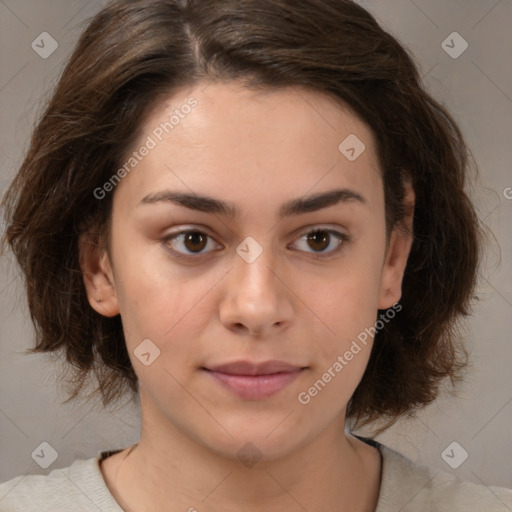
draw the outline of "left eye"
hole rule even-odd
[[[336,252],[341,249],[343,242],[347,242],[350,240],[348,235],[331,229],[316,229],[303,234],[298,240],[298,242],[302,241],[306,243],[309,247],[313,248],[313,251],[304,251],[307,252],[312,252],[318,254],[328,253],[331,254]],[[327,250],[328,248],[334,246],[334,250]],[[333,245],[333,238],[337,239]]]

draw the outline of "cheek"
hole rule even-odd
[[[187,293],[186,282],[178,276],[166,274],[166,267],[159,263],[161,249],[156,246],[150,247],[134,241],[132,245],[120,238],[118,242],[119,252],[122,256],[117,258],[116,273],[116,293],[122,320],[127,336],[127,341],[132,344],[140,338],[147,338],[154,339],[157,343],[157,338],[161,337],[163,330],[171,329],[173,320],[185,306]],[[132,246],[129,251],[124,248]]]
[[[365,279],[349,277],[335,281],[322,293],[310,298],[317,308],[323,324],[319,326],[314,337],[316,345],[315,349],[316,359],[309,378],[304,383],[297,396],[298,403],[311,415],[325,416],[326,412],[333,418],[344,409],[361,379],[367,366],[373,344],[373,328],[377,319],[376,280],[367,274]]]
[[[144,339],[149,339],[167,352],[172,345],[172,352],[181,351],[180,347],[186,345],[189,351],[194,339],[199,339],[198,335],[212,316],[210,292],[222,277],[222,273],[216,272],[198,275],[169,262],[163,249],[156,244],[151,246],[140,244],[140,248],[129,252],[120,262],[116,285],[116,290],[127,343],[131,352]]]
[[[380,261],[372,257],[369,250],[368,253],[357,258],[345,266],[340,266],[338,274],[334,271],[327,283],[325,278],[319,278],[315,284],[309,287],[307,301],[318,314],[332,336],[334,332],[337,339],[347,341],[364,329],[375,323],[378,309],[378,299],[380,287],[381,267]]]
[[[360,380],[367,366],[373,343],[374,328],[378,313],[378,300],[384,243],[381,247],[373,246],[367,250],[358,250],[348,256],[327,282],[325,277],[318,276],[310,288],[307,303],[321,321],[315,333],[317,359],[307,386],[303,391],[305,400],[314,398],[313,408],[320,408],[335,404],[340,406],[348,401]]]

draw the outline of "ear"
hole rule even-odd
[[[396,226],[391,233],[389,245],[381,276],[381,285],[378,308],[385,309],[391,307],[400,300],[402,293],[402,283],[403,277],[413,241],[413,224],[415,197],[414,190],[411,181],[406,181],[404,185],[404,201],[405,215],[401,226]]]
[[[87,295],[91,307],[100,314],[107,317],[113,317],[120,313],[119,309],[112,268],[107,250],[100,241],[100,237],[97,233],[85,232],[79,236],[79,259]]]

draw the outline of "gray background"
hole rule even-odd
[[[512,35],[512,0],[369,0],[360,2],[374,14],[381,24],[414,52],[428,90],[446,105],[460,124],[481,172],[481,180],[474,194],[480,217],[494,232],[499,244],[490,247],[478,290],[480,301],[471,320],[466,326],[465,337],[472,354],[473,369],[455,400],[443,397],[420,413],[415,420],[401,421],[377,439],[400,451],[413,460],[431,465],[475,482],[512,488],[512,380],[510,366],[512,359],[512,239],[510,235],[512,220],[512,143]],[[104,412],[100,404],[61,404],[65,396],[55,381],[55,368],[44,356],[24,356],[21,352],[32,343],[33,333],[18,272],[9,255],[4,255],[1,262],[0,359],[0,482],[25,473],[47,473],[53,469],[70,465],[74,459],[95,457],[99,450],[122,448],[138,440],[138,407],[133,403]],[[108,2],[96,0],[0,0],[0,35],[1,167],[0,185],[3,192],[20,165],[35,118],[49,94],[88,17],[93,15]],[[30,45],[43,32],[48,32],[58,43],[58,49],[46,59],[41,58]],[[41,468],[30,455],[43,442],[49,442],[59,456],[48,469]],[[459,58],[453,58],[442,48],[442,42],[456,30],[470,45]],[[452,465],[461,461],[465,449],[469,458],[453,470],[440,455],[454,441],[459,444],[449,454]]]

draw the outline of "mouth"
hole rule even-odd
[[[219,384],[236,395],[244,399],[251,400],[258,400],[266,398],[276,394],[287,386],[308,368],[306,367],[297,366],[281,361],[268,361],[260,363],[248,361],[237,361],[231,363],[201,368]]]

